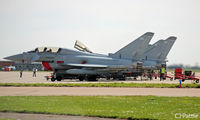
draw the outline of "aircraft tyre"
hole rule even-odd
[[[97,77],[95,76],[88,76],[88,81],[97,81]]]
[[[52,83],[53,82],[56,80],[53,76],[51,79]]]
[[[123,77],[118,79],[121,81],[125,81],[125,78]]]
[[[122,75],[121,77],[120,75],[118,79],[122,81],[125,81],[126,77],[125,79],[125,76]]]
[[[79,76],[79,80],[82,81],[86,78],[83,76]]]
[[[106,77],[107,80],[111,80],[111,77]]]
[[[57,81],[61,81],[62,79],[62,77],[60,76],[58,76],[56,77]]]

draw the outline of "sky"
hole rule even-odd
[[[168,64],[174,64],[197,65],[200,61],[200,0],[0,0],[0,60],[7,56],[16,54],[31,50],[37,47],[44,46],[52,46],[73,49],[75,41],[78,40],[82,42],[94,52],[103,54],[114,53],[146,32],[153,32],[155,33],[151,43],[152,44],[161,39],[165,39],[172,35],[178,37],[175,43],[167,57]]]

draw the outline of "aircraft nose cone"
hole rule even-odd
[[[3,58],[5,59],[13,61],[21,61],[23,59],[23,55],[21,54],[16,54],[18,55],[14,55]]]

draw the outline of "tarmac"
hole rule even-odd
[[[8,72],[0,71],[0,83],[91,83],[87,81],[80,81],[77,79],[64,79],[66,80],[52,82],[51,80],[48,80],[44,77],[46,76],[50,76],[51,74],[51,72],[37,72],[37,76],[35,77],[33,77],[33,72],[26,72],[28,71],[23,72],[23,75],[21,79],[19,76],[19,72],[13,72],[15,71]],[[96,82],[95,83],[101,82],[102,83],[115,82],[119,82],[132,83],[130,82],[137,83],[166,83],[175,84],[179,83],[179,80],[171,80],[169,79],[162,81],[161,82],[159,78],[157,79],[150,80],[146,78],[140,79],[142,78],[138,77],[137,80],[132,79],[134,78],[129,78],[126,80],[125,81],[113,80],[100,79]],[[194,83],[194,81],[192,80],[187,80],[182,84],[187,83]],[[197,73],[195,74],[200,76],[200,73]],[[170,72],[169,74],[171,74]]]
[[[125,119],[121,119],[105,118],[93,117],[79,116],[63,115],[58,115],[42,114],[38,114],[22,113],[18,113],[4,112],[0,112],[0,118],[8,118],[5,120],[9,119],[7,120],[14,120],[12,119],[17,120],[123,120]]]
[[[106,95],[113,96],[145,96],[149,95],[158,96],[166,96],[181,97],[185,96],[194,97],[200,97],[200,89],[194,88],[130,88],[110,87],[64,87],[0,87],[0,96],[53,96],[60,96],[64,95],[75,96],[102,96]]]

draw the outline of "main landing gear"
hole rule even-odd
[[[77,78],[81,81],[85,80],[90,81],[97,81],[97,76],[95,75],[90,76],[84,75],[86,76],[80,76]]]
[[[61,76],[53,77],[55,76],[51,77],[51,81],[53,82],[57,80],[57,81],[61,81],[62,79],[62,77]]]
[[[55,74],[57,73],[53,73],[51,76],[51,81],[53,82],[57,80],[58,81],[60,81],[64,78],[61,76]]]
[[[64,79],[79,79],[81,81],[85,80],[88,81],[97,81],[97,76],[95,75],[84,75],[76,76],[78,75],[75,76],[65,75],[57,73],[52,73],[51,76],[47,76],[46,78],[47,80],[51,79],[52,82],[57,81],[55,80],[60,81]]]

